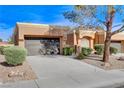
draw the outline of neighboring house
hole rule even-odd
[[[89,47],[93,49],[95,44],[104,44],[105,38],[106,36],[106,32],[102,30],[100,30],[100,29],[96,31],[94,30],[88,29],[90,30],[86,30],[82,28],[80,28],[76,29],[77,30],[71,32],[71,33],[67,35],[67,42],[68,44],[74,46],[72,45],[76,45],[80,52],[81,47]],[[118,50],[118,52],[124,52],[124,32],[123,32],[116,34],[112,36],[111,41],[111,46],[117,48]]]
[[[70,46],[75,47],[78,53],[80,51],[81,47],[89,47],[93,49],[95,44],[104,44],[105,36],[105,31],[101,30],[95,31],[89,29],[89,30],[84,29],[80,27],[79,28],[74,30],[70,30],[69,28],[65,27],[53,26],[40,24],[22,23],[17,23],[15,28],[14,35],[14,44],[19,46],[27,48],[29,56],[30,55],[37,55],[39,54],[39,50],[42,46],[42,43],[45,42],[49,42],[51,46],[54,45],[56,45],[58,48],[61,55],[63,52],[63,48],[67,46]],[[124,32],[117,34],[113,36],[112,37],[112,41],[111,46],[116,47],[119,51],[120,52],[124,52]]]
[[[13,46],[13,44],[9,44],[8,42],[2,41],[4,42],[0,42],[0,46]]]

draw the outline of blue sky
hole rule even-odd
[[[66,25],[64,26],[70,25],[74,25],[68,21],[69,20],[64,19],[63,15],[62,15],[64,11],[71,10],[73,9],[73,6],[64,6],[64,5],[62,6],[58,5],[54,6],[50,5],[48,6],[44,5],[40,6],[23,6],[25,5],[18,6],[14,6],[10,5],[12,6],[0,6],[0,38],[3,38],[1,39],[6,40],[12,35],[14,27],[15,27],[16,22],[25,22],[38,23],[45,24],[62,25]]]
[[[59,25],[70,26],[74,25],[74,24],[70,22],[66,19],[64,18],[63,13],[63,12],[67,11],[71,11],[72,10],[74,6],[68,5],[69,6],[63,5],[38,5],[40,6],[36,5],[29,5],[31,6],[27,5],[28,6],[24,5],[15,5],[17,6],[13,5],[14,6],[10,5],[0,5],[0,39],[1,37],[4,41],[8,40],[8,38],[12,35],[14,28],[16,24],[16,22],[22,22],[35,23],[46,24]],[[121,16],[116,15],[116,17],[114,21],[114,24],[116,24],[120,23],[121,18],[124,18],[124,17],[119,17]],[[102,18],[102,15],[98,15],[98,17]],[[99,13],[102,10],[98,10]],[[117,7],[119,7],[118,5]],[[123,7],[124,9],[124,6]],[[104,7],[103,8],[104,10]]]

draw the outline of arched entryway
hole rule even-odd
[[[81,39],[80,46],[83,47],[91,47],[91,43],[90,45],[91,41],[90,43],[91,38],[89,37],[84,37]]]
[[[90,47],[90,43],[89,39],[85,38],[82,38],[81,41],[81,47]]]

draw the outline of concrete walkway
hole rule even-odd
[[[5,84],[1,84],[0,87],[30,87],[51,88],[75,88],[80,87],[78,88],[85,87],[119,87],[123,85],[124,85],[124,70],[114,70],[106,71],[99,68],[95,67],[72,58],[61,56],[29,56],[27,59],[27,60],[32,67],[32,68],[35,72],[38,77],[38,79],[37,80],[25,81],[21,81],[13,83]]]

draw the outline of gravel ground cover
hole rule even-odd
[[[10,66],[6,64],[6,59],[5,61],[4,55],[0,55],[0,82],[5,83],[10,82],[14,82],[20,80],[32,80],[37,78],[35,73],[33,71],[30,65],[25,61],[23,64],[23,65],[14,66]]]
[[[124,61],[120,60],[118,60],[119,56],[117,55],[111,55],[110,58],[110,66],[108,67],[103,66],[104,64],[104,62],[102,62],[102,55],[91,54],[91,55],[82,60],[82,62],[84,62],[98,67],[106,70],[117,69],[124,69]]]

